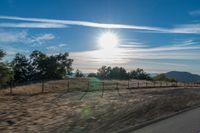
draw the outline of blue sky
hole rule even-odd
[[[102,65],[122,66],[130,70],[138,67],[143,68],[149,72],[165,72],[173,70],[183,71],[187,71],[200,74],[200,37],[200,0],[27,0],[0,0],[0,48],[4,49],[7,53],[5,60],[11,60],[16,53],[19,52],[28,55],[35,49],[40,50],[48,54],[54,54],[69,51],[70,57],[74,59],[74,68],[78,68],[85,72],[90,72],[94,71]],[[99,48],[97,40],[101,35],[108,31],[117,34],[120,42],[117,48],[107,52],[103,51]]]

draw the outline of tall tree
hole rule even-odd
[[[48,56],[43,53],[39,51],[33,51],[30,57],[32,61],[32,65],[34,69],[34,75],[35,79],[60,79],[66,76],[66,74],[71,74],[72,70],[73,70],[72,66],[73,60],[68,58],[69,54],[67,53],[55,55]]]
[[[128,75],[125,69],[126,68],[120,67],[115,67],[111,69],[109,76],[111,79],[118,79],[123,80],[128,79]]]
[[[11,70],[10,67],[7,67],[9,66],[1,61],[2,59],[6,54],[7,53],[3,52],[4,51],[0,49],[0,86],[8,84],[8,82],[9,82],[13,79],[13,75]]]
[[[47,72],[46,68],[48,64],[46,63],[47,57],[46,55],[39,51],[35,50],[35,52],[34,50],[30,56],[31,62],[31,64],[33,68],[33,80],[39,80],[44,79]]]
[[[31,80],[32,78],[32,68],[30,64],[30,61],[25,57],[27,56],[17,53],[14,58],[12,62],[11,61],[12,70],[13,68],[14,77],[14,81],[18,83],[26,82]]]
[[[97,70],[98,72],[97,73],[97,77],[101,79],[109,79],[110,77],[109,76],[111,69],[111,67],[110,66],[106,67],[108,66],[103,66]]]
[[[149,76],[150,75],[143,71],[145,70],[138,68],[136,70],[132,70],[129,74],[129,76],[131,79],[135,79],[146,80],[151,80],[151,77]]]
[[[75,77],[83,77],[84,76],[82,72],[78,69],[77,69],[75,73]]]

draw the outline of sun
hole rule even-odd
[[[98,43],[101,49],[107,50],[112,50],[116,48],[118,46],[119,42],[118,36],[114,33],[112,32],[106,32],[102,34],[98,39]],[[109,51],[111,52],[113,51]]]

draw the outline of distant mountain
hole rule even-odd
[[[200,75],[194,74],[187,72],[172,71],[167,73],[166,72],[166,76],[169,78],[176,78],[177,81],[186,82],[195,82],[200,81]]]

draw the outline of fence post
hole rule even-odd
[[[14,94],[13,93],[12,84],[12,80],[10,83],[10,95]]]
[[[67,92],[69,92],[69,81],[68,79],[67,88]]]
[[[119,96],[120,96],[118,84],[118,81],[116,84],[116,88]]]
[[[129,79],[128,82],[128,90],[130,88],[129,85]]]
[[[104,82],[102,82],[102,96],[103,98],[104,90]]]
[[[44,80],[42,80],[42,93],[44,93]]]
[[[90,86],[90,82],[88,80],[88,85],[87,92],[89,92]]]

